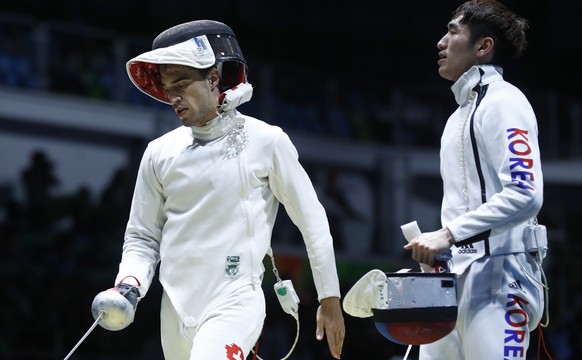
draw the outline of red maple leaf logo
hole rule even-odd
[[[225,346],[227,358],[229,360],[244,360],[244,354],[242,350],[238,345],[233,343],[233,344]]]

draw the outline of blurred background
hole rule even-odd
[[[180,22],[206,18],[222,21],[233,27],[249,65],[249,80],[255,88],[253,100],[239,108],[242,112],[282,127],[291,137],[329,215],[344,294],[368,270],[395,271],[403,267],[416,268],[402,248],[405,241],[399,226],[415,219],[424,231],[438,228],[441,191],[437,147],[446,118],[456,107],[448,82],[438,77],[436,42],[444,35],[451,13],[461,1],[412,0],[396,2],[362,1],[356,2],[282,1],[267,3],[254,0],[209,2],[155,1],[33,0],[4,2],[0,6],[0,242],[0,359],[62,359],[92,324],[90,306],[95,294],[112,286],[120,258],[123,235],[139,159],[148,141],[179,125],[172,110],[136,90],[125,75],[125,61],[149,49],[155,35]],[[580,202],[582,198],[582,111],[579,32],[575,27],[581,6],[575,1],[558,0],[537,2],[503,1],[530,22],[529,45],[524,58],[505,69],[505,78],[522,89],[531,102],[538,116],[545,182],[545,203],[538,220],[547,226],[551,250],[543,266],[549,280],[550,327],[533,332],[527,359],[546,359],[542,337],[554,360],[582,359],[580,268]],[[315,311],[317,303],[304,247],[299,233],[281,209],[272,244],[281,276],[292,279],[301,299],[301,336],[291,359],[330,359],[326,344],[315,341]],[[147,297],[140,302],[135,322],[123,332],[110,332],[98,327],[77,350],[73,359],[162,359],[159,338],[159,284],[156,279]],[[347,336],[342,359],[402,359],[407,348],[390,342],[377,332],[371,319],[355,319],[346,314]],[[266,261],[265,292],[268,298],[267,318],[258,353],[265,360],[279,359],[287,353],[295,336],[295,321],[281,310],[272,292],[273,279],[270,262]],[[417,357],[414,347],[410,359]]]

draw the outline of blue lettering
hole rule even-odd
[[[531,149],[528,142],[527,142],[523,140],[514,140],[516,141],[512,141],[509,145],[509,149],[513,154],[520,155],[527,155],[531,153]],[[520,151],[518,148],[519,147],[521,148],[522,146],[526,147]]]
[[[534,190],[534,188],[526,183],[520,180],[513,179],[512,181],[515,182],[518,187],[522,189],[529,190]]]
[[[526,332],[522,330],[515,330],[511,329],[513,330],[505,330],[505,334],[509,335],[506,337],[504,342],[506,343],[512,341],[516,341],[514,342],[520,343],[524,342]]]
[[[510,165],[510,169],[513,169],[518,166],[525,169],[531,169],[533,166],[533,161],[532,159],[522,158],[510,158],[509,161],[513,163]]]
[[[530,172],[520,171],[514,171],[516,172],[511,172],[512,180],[528,180],[528,177],[532,182],[534,179],[534,174]]]
[[[513,327],[518,327],[527,325],[528,318],[526,313],[523,309],[519,308],[520,309],[513,309],[506,312],[505,319],[508,324]],[[522,320],[518,322],[519,317]],[[513,316],[513,315],[517,315],[518,316]],[[514,319],[517,317],[518,319]]]
[[[525,305],[529,304],[530,303],[518,295],[512,294],[508,294],[508,298],[512,300],[507,303],[505,307],[509,307],[516,304],[522,307]]]
[[[504,349],[504,356],[521,357],[523,357],[524,352],[524,348],[523,347],[509,346],[505,346]]]
[[[523,130],[516,128],[511,128],[506,131],[511,133],[508,137],[508,139],[510,139],[516,136],[521,136],[525,141],[529,141],[528,140],[527,136],[528,132],[527,130]]]
[[[527,314],[522,308],[529,303],[521,297],[514,294],[508,294],[507,296],[509,300],[506,304],[507,310],[505,316],[506,323],[513,329],[504,329],[506,336],[504,340],[505,344],[513,342],[520,344],[525,342],[527,334],[525,328],[528,322],[528,318]],[[522,346],[508,345],[504,345],[504,359],[511,357],[513,358],[518,357],[523,358],[525,353],[525,348]],[[511,308],[515,306],[518,308]]]
[[[534,164],[534,160],[523,156],[531,154],[532,150],[528,142],[528,136],[527,138],[528,131],[516,128],[507,129],[509,139],[517,138],[509,143],[508,148],[511,153],[521,157],[509,157],[509,167],[512,180],[519,188],[529,190],[534,190],[533,186],[526,182],[529,180],[531,182],[535,181],[533,172],[521,171],[510,171],[517,168],[526,169],[532,169]]]

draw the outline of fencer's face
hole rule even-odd
[[[180,65],[166,65],[160,67],[161,81],[162,86],[176,113],[184,126],[203,126],[209,121],[217,116],[216,107],[218,103],[217,94],[213,91],[215,87],[210,76],[206,77],[202,77],[199,71],[191,67]]]
[[[436,45],[439,50],[438,71],[440,76],[448,80],[455,81],[461,77],[466,71],[479,62],[476,52],[475,45],[470,43],[470,30],[468,26],[461,23],[462,15],[448,22],[447,32]]]

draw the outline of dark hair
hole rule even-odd
[[[527,46],[525,31],[529,28],[527,20],[515,14],[504,5],[495,0],[470,0],[459,6],[452,14],[454,19],[462,15],[461,23],[466,25],[470,28],[471,36],[470,40],[472,44],[479,39],[485,37],[491,37],[494,41],[494,50],[492,63],[503,64],[513,59],[519,58]]]

